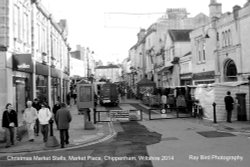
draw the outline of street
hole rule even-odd
[[[90,167],[95,166],[114,167],[118,166],[131,167],[139,166],[148,167],[163,167],[167,166],[174,167],[178,167],[182,166],[189,167],[211,167],[215,166],[226,167],[245,167],[249,166],[250,144],[249,134],[244,133],[233,133],[218,131],[214,127],[205,125],[201,123],[197,123],[194,118],[177,119],[149,120],[144,108],[143,115],[143,121],[115,122],[112,124],[116,132],[116,136],[106,141],[88,146],[79,146],[75,148],[65,150],[47,151],[37,153],[17,154],[1,157],[1,166],[16,166],[21,167],[30,166],[35,167],[50,166],[57,167],[72,166]],[[108,109],[131,109],[137,106],[133,104],[121,104],[116,108],[108,107]]]

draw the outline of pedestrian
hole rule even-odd
[[[231,123],[232,110],[233,110],[234,99],[232,98],[230,90],[229,92],[228,90],[227,94],[224,99],[225,104],[225,108],[227,112],[227,122]]]
[[[52,115],[51,110],[50,112],[49,108],[46,107],[44,103],[42,103],[41,106],[41,108],[38,113],[38,117],[41,127],[41,132],[43,136],[43,141],[46,142],[47,142],[48,136],[48,132],[49,128],[48,123],[49,125],[49,120],[51,119]]]
[[[61,105],[59,101],[57,100],[54,106],[53,107],[53,111],[52,109],[53,113],[54,119],[55,121],[55,117],[57,112],[61,107]],[[58,128],[57,121],[56,123],[56,124]]]
[[[69,144],[69,132],[68,134],[69,125],[72,119],[70,112],[66,107],[66,105],[67,104],[63,103],[62,102],[61,107],[56,113],[56,120],[58,127],[58,128],[60,131],[60,138],[61,148],[64,148],[64,144]]]
[[[41,105],[38,99],[36,98],[35,98],[32,104],[32,108],[33,106],[39,113],[40,108],[41,110]],[[34,131],[37,137],[38,135],[39,137],[39,121],[40,120],[36,119],[34,130]]]
[[[16,135],[15,130],[16,132],[16,127],[18,127],[17,114],[15,110],[14,111],[11,103],[8,103],[5,108],[6,109],[3,113],[2,118],[2,126],[5,130],[6,142],[6,148],[10,147],[10,146],[15,144],[15,139]]]
[[[32,142],[34,141],[34,128],[36,121],[37,117],[38,118],[37,114],[37,110],[33,107],[32,106],[32,101],[27,101],[27,107],[24,111],[23,115],[23,119],[27,129],[28,133],[29,141]]]
[[[70,92],[69,92],[66,97],[66,98],[67,105],[71,105],[70,104],[71,95]]]
[[[162,108],[164,109],[168,108],[166,107],[167,103],[167,96],[164,94],[162,94],[161,98]]]

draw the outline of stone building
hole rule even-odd
[[[62,20],[58,23],[53,19],[51,14],[45,9],[39,1],[34,0],[30,1],[20,0],[0,0],[0,80],[1,78],[0,87],[0,109],[0,118],[7,103],[12,103],[15,109],[18,111],[19,121],[22,121],[21,116],[21,111],[25,109],[25,104],[27,100],[33,100],[35,97],[47,102],[51,107],[57,99],[65,102],[69,86],[69,51],[70,49],[67,42],[67,24],[66,20]]]
[[[211,0],[209,7],[211,13],[210,14],[211,18],[209,23],[201,27],[194,30],[190,35],[192,46],[192,62],[193,80],[194,84],[207,83],[219,82],[242,81],[247,80],[247,78],[250,74],[250,69],[249,65],[250,61],[249,56],[250,51],[249,46],[250,39],[247,35],[250,27],[250,7],[248,2],[242,7],[238,6],[234,6],[232,12],[222,13],[221,8],[222,4],[218,3],[214,0]]]
[[[121,80],[121,78],[122,74],[121,76],[122,68],[117,65],[109,64],[111,65],[103,66],[99,66],[95,68],[95,77],[96,81],[100,81],[101,79],[108,80],[113,83],[116,82],[120,82]]]
[[[136,44],[129,50],[129,56],[131,59],[131,66],[135,65],[135,68],[137,72],[136,82],[138,82],[145,76],[155,82],[157,86],[171,85],[173,83],[167,83],[167,74],[165,69],[170,69],[167,67],[172,65],[166,65],[166,55],[170,51],[168,50],[170,46],[165,46],[168,39],[169,34],[168,30],[191,30],[202,25],[203,25],[209,21],[209,18],[205,15],[201,13],[193,17],[188,17],[187,9],[179,8],[174,9],[170,8],[171,9],[167,9],[166,14],[160,18],[154,23],[146,30],[141,30],[138,34],[138,40]],[[184,56],[187,53],[191,51],[191,49],[181,55],[178,55],[178,57]]]

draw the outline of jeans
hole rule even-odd
[[[41,125],[41,132],[43,136],[43,141],[46,142],[47,142],[48,136],[48,124],[44,124],[46,125]]]
[[[39,131],[39,121],[40,120],[36,119],[35,123],[34,134],[35,132],[38,137]]]
[[[65,143],[68,144],[69,142],[69,136],[68,129],[60,129],[60,141],[61,139],[60,143],[61,141],[61,145],[63,148]]]
[[[11,144],[14,145],[15,139],[15,128],[14,127],[10,127],[8,128],[4,128],[5,130],[6,142],[6,146],[10,146]]]

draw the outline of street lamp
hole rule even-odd
[[[214,79],[215,77],[215,82],[220,82],[220,68],[219,51],[219,38],[216,26],[216,21],[219,19],[216,17],[212,17],[211,24],[212,24],[211,27],[209,27],[206,31],[205,35],[204,36],[205,39],[214,39],[213,44],[215,44],[215,53],[214,51],[215,55],[215,63],[216,67],[215,68],[215,74]],[[211,38],[211,35],[209,35],[209,31],[212,30],[213,30],[214,34],[214,38]]]

